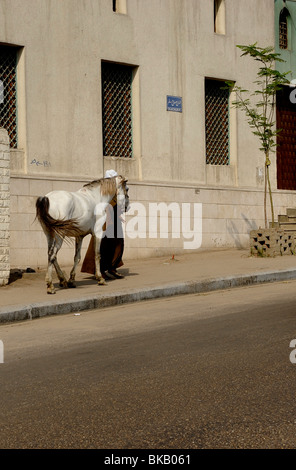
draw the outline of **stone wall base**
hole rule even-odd
[[[4,129],[0,127],[0,286],[8,284],[10,271],[10,150],[8,132]]]
[[[199,224],[194,222],[194,207],[196,203],[202,205],[202,232],[201,245],[197,244],[197,248],[192,250],[222,249],[235,248],[248,250],[250,246],[250,231],[256,230],[264,224],[263,191],[253,189],[208,187],[197,185],[139,182],[128,180],[130,203],[138,203],[140,212],[125,214],[125,229],[128,233],[125,240],[124,260],[183,254],[192,252],[185,243],[192,241],[192,236],[185,238],[184,234],[185,230],[200,229]],[[12,174],[10,182],[11,199],[10,242],[10,260],[11,268],[45,268],[47,264],[47,243],[46,238],[37,220],[35,204],[37,197],[54,190],[78,191],[87,181],[54,177],[41,177],[29,175],[18,175]],[[172,203],[179,207],[181,217],[177,228],[172,223],[172,214],[169,213],[167,238],[161,235],[161,219],[157,223],[157,233],[149,233],[150,214],[153,204],[163,205],[165,210]],[[276,214],[286,213],[286,207],[296,207],[296,192],[288,191],[274,192],[274,206]],[[70,244],[64,243],[58,257],[61,266],[73,266],[74,250],[74,243]],[[191,215],[190,219],[183,218],[183,203],[190,205]],[[82,251],[82,261],[91,237],[87,236],[83,242]],[[131,226],[137,232],[135,237],[130,236]],[[134,216],[138,218],[138,224],[134,223]],[[175,236],[178,228],[181,236]]]

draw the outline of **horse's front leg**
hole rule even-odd
[[[75,280],[76,270],[77,266],[81,259],[81,250],[82,242],[84,237],[76,237],[75,242],[75,249],[74,264],[72,269],[70,273],[70,277],[68,283],[68,287],[74,288],[75,286],[76,288]]]
[[[99,285],[105,285],[107,284],[103,276],[102,275],[100,268],[100,261],[101,255],[100,253],[101,237],[97,237],[97,234],[95,237],[95,244],[94,242],[95,248],[95,273],[96,281],[97,279]]]
[[[101,245],[101,241],[104,234],[104,231],[106,227],[106,220],[107,216],[106,211],[108,204],[104,203],[100,203],[96,205],[95,213],[96,219],[93,234],[94,240],[95,262],[95,276],[97,280],[99,285],[105,285],[107,284],[101,272],[100,266],[101,252],[100,254]]]

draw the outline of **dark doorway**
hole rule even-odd
[[[296,190],[296,104],[291,103],[290,98],[290,94],[293,89],[289,87],[283,87],[285,88],[277,93],[277,112],[276,116],[277,122],[277,128],[282,130],[281,131],[278,136],[277,141],[278,145],[277,150],[277,189]]]

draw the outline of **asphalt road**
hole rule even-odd
[[[296,282],[286,282],[207,294],[177,297],[87,312],[77,315],[71,314],[0,326],[0,337],[4,345],[4,363],[0,365],[0,447],[16,449],[68,449],[197,449],[296,448],[296,434],[296,364],[290,363],[290,341],[296,337]]]

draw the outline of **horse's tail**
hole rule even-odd
[[[49,198],[46,196],[42,197],[38,197],[36,201],[36,217],[45,231],[50,233],[55,234],[63,238],[66,237],[76,237],[81,235],[76,219],[70,219],[66,220],[53,218],[49,213]]]

